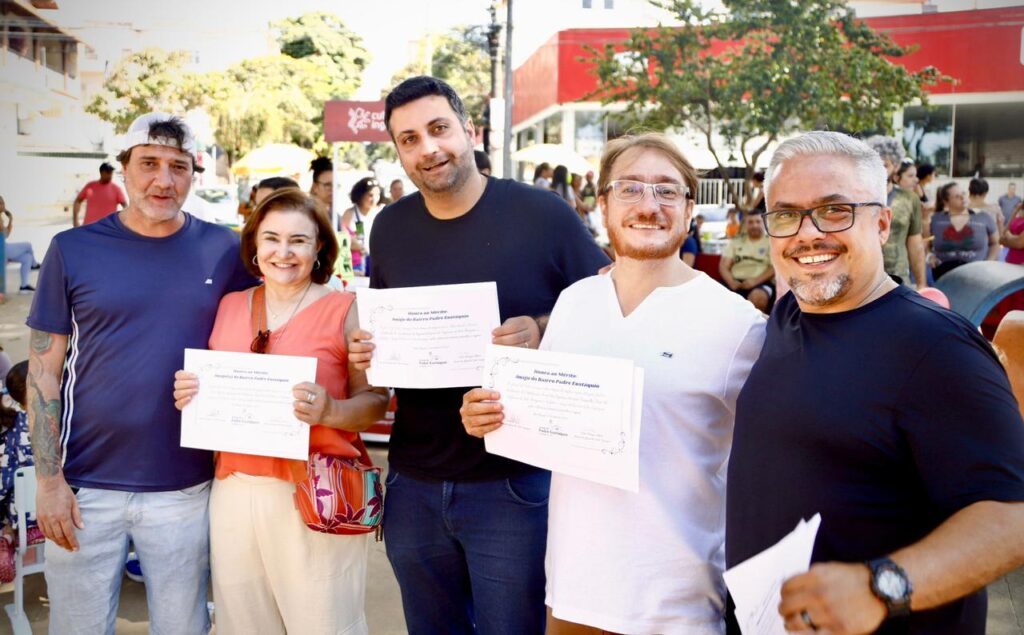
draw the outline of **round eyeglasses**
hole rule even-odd
[[[763,214],[766,233],[771,237],[780,238],[790,237],[799,233],[804,217],[809,217],[815,228],[824,233],[836,233],[848,230],[854,224],[857,207],[885,207],[881,202],[864,202],[862,203],[831,203],[804,210],[776,210]]]
[[[610,182],[605,191],[610,191],[615,199],[627,203],[639,202],[643,197],[646,190],[650,188],[656,201],[663,205],[676,205],[686,199],[689,194],[689,189],[686,185],[675,183],[649,183],[632,180],[616,180]]]

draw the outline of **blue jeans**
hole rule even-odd
[[[538,472],[502,480],[479,482],[426,482],[391,470],[387,480],[384,517],[385,548],[401,589],[406,624],[410,635],[446,634],[517,635],[543,634],[545,626],[545,577],[544,573],[550,472]]]
[[[130,538],[140,559],[145,580],[151,634],[156,635],[182,635],[205,634],[210,628],[207,606],[209,571],[209,522],[208,505],[210,481],[183,490],[139,493],[83,488],[76,494],[85,529],[75,531],[80,550],[71,553],[47,541],[45,574],[51,606],[49,632],[54,635],[114,633],[121,582]]]
[[[20,283],[22,287],[28,285],[31,267],[38,263],[36,263],[31,243],[26,242],[14,242],[6,244],[6,259],[11,262],[20,262]]]

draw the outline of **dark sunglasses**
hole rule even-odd
[[[252,341],[250,348],[251,352],[259,354],[265,354],[268,348],[271,332],[268,328],[267,330],[259,330],[257,335]]]

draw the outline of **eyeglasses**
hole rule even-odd
[[[837,233],[847,230],[854,225],[856,209],[860,207],[884,207],[883,203],[873,202],[863,203],[831,203],[804,210],[781,210],[768,212],[763,215],[766,233],[771,237],[782,238],[793,236],[799,232],[804,218],[809,217],[815,228],[824,233]]]
[[[615,199],[627,203],[633,203],[641,201],[647,189],[651,188],[655,200],[663,205],[676,205],[683,201],[689,194],[689,188],[685,185],[674,183],[649,183],[632,180],[616,180],[610,182],[605,191],[611,191]]]

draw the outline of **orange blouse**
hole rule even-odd
[[[324,387],[334,399],[348,398],[348,362],[344,328],[345,317],[355,298],[353,293],[332,291],[295,314],[288,323],[272,332],[269,339],[268,354],[317,357],[316,383]],[[253,338],[249,302],[250,289],[228,294],[221,300],[209,344],[211,350],[249,352]],[[251,475],[272,477],[295,483],[306,478],[306,462],[282,458],[218,452],[216,460],[215,478],[222,479],[236,472]],[[310,450],[345,457],[357,457],[361,454],[354,445],[359,433],[314,424],[310,432]]]

